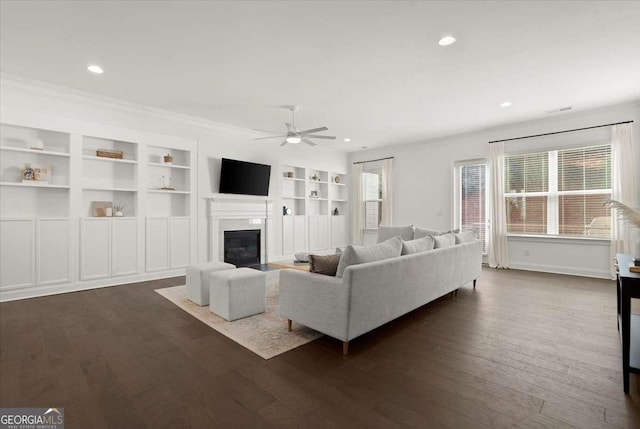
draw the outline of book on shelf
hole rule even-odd
[[[640,273],[640,266],[636,265],[633,262],[629,264],[629,268],[630,272],[636,273]]]

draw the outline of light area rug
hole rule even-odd
[[[315,340],[323,334],[295,323],[292,332],[287,331],[287,320],[278,316],[278,284],[276,279],[268,279],[267,284],[267,312],[230,322],[210,312],[208,306],[200,307],[186,298],[186,286],[182,285],[154,290],[159,294],[210,327],[265,359],[269,359]]]

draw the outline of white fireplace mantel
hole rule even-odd
[[[273,203],[265,197],[258,197],[237,195],[218,194],[204,198],[208,201],[209,239],[208,247],[209,255],[209,261],[221,261],[223,257],[221,247],[223,246],[221,239],[225,229],[261,229],[261,263],[266,263],[268,259],[268,226],[271,220],[273,211]],[[246,227],[239,226],[244,220],[246,223]],[[225,228],[226,224],[231,228]]]

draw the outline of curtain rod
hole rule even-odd
[[[385,160],[390,159],[394,159],[394,157],[392,156],[390,157],[382,158],[371,160],[365,161],[353,162],[354,166],[356,164],[360,164],[369,162],[373,162]]]
[[[532,138],[552,135],[565,133],[585,130],[598,128],[611,126],[630,123],[634,123],[633,119],[628,121],[618,122],[616,123],[606,124],[588,127],[574,129],[561,131],[547,133],[534,135],[520,137],[491,141],[488,143],[490,144],[494,143],[511,141],[529,138]]]

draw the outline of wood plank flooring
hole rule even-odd
[[[640,428],[640,376],[631,374],[631,395],[623,394],[614,282],[550,274],[484,269],[475,291],[470,286],[461,288],[456,299],[442,298],[357,339],[350,343],[350,354],[343,358],[339,341],[326,337],[266,361],[206,326],[152,291],[158,288],[185,283],[183,277],[0,304],[0,406],[64,407],[68,428],[248,428],[277,427],[387,428],[406,427],[435,428]]]

